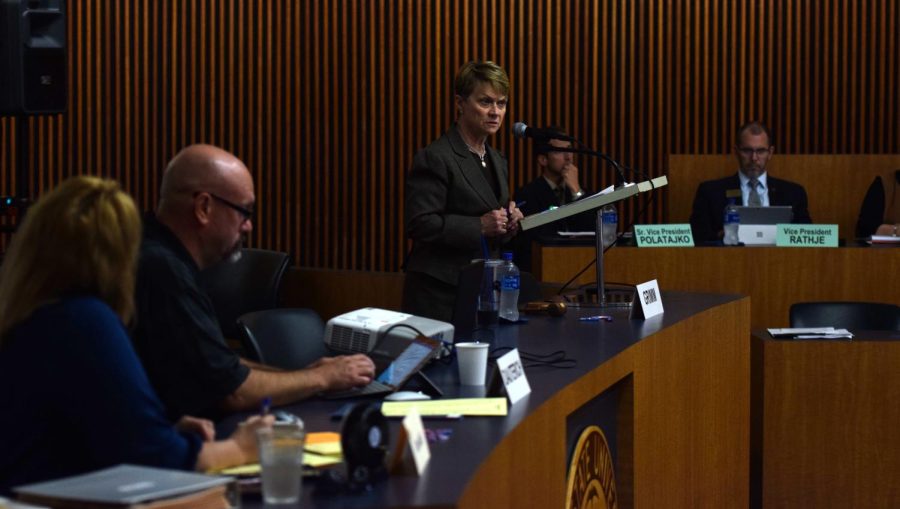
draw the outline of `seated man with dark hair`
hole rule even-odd
[[[549,139],[537,138],[535,142],[535,153],[540,173],[538,177],[515,192],[515,199],[522,213],[526,216],[542,212],[554,207],[559,207],[591,194],[579,183],[579,169],[574,163],[574,153],[555,151],[554,148],[571,148],[571,142],[560,139]],[[516,240],[515,262],[522,270],[532,271],[532,241],[557,237],[559,231],[594,231],[595,225],[596,211],[588,211],[565,219],[522,232]],[[566,131],[558,127],[552,126],[546,129],[564,136]]]
[[[692,213],[690,219],[695,244],[721,240],[724,234],[723,220],[725,207],[732,198],[738,206],[791,206],[793,211],[792,223],[807,224],[812,222],[808,210],[808,201],[805,189],[798,184],[766,175],[766,166],[774,153],[774,147],[770,130],[762,123],[754,121],[743,125],[737,130],[736,143],[733,149],[739,164],[739,170],[736,174],[720,179],[703,182],[699,185],[694,199]]]

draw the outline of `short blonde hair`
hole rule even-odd
[[[115,181],[83,176],[69,179],[42,197],[28,212],[22,225],[13,238],[0,272],[0,346],[11,328],[28,318],[37,308],[67,295],[92,295],[104,301],[128,324],[134,312],[135,272],[141,237],[141,218],[133,201]]]
[[[471,94],[480,83],[488,83],[498,93],[504,96],[509,96],[510,82],[508,75],[504,69],[497,64],[491,61],[469,61],[460,68],[455,79],[454,88],[455,95],[465,98]]]

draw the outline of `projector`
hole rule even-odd
[[[327,323],[325,330],[325,343],[333,350],[350,353],[370,353],[376,348],[389,350],[384,354],[388,355],[400,345],[390,345],[393,343],[406,344],[418,335],[411,327],[415,328],[425,336],[446,343],[453,343],[454,326],[449,323],[408,314],[371,307],[366,307],[331,318]],[[379,342],[388,330],[388,340],[379,346]]]

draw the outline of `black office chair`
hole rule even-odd
[[[236,324],[237,318],[249,312],[275,308],[278,306],[278,297],[282,279],[291,259],[287,253],[260,249],[244,248],[240,260],[234,263],[223,262],[202,272],[200,278],[202,286],[212,299],[221,328],[225,337],[229,339],[238,339],[239,331]]]
[[[853,330],[889,330],[900,331],[900,306],[891,304],[868,302],[829,302],[813,302],[795,303],[790,308],[790,321],[791,327],[826,327],[831,326]]]
[[[305,367],[320,358],[331,355],[324,341],[325,326],[319,315],[310,309],[300,308],[280,308],[254,312],[243,315],[236,321],[240,332],[240,337],[245,354],[249,359],[268,365],[284,369],[297,369]]]

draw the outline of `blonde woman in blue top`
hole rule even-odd
[[[0,421],[0,494],[26,483],[72,475],[124,463],[184,469],[208,470],[257,460],[254,429],[271,423],[271,419],[251,418],[226,440],[214,441],[211,422],[186,417],[175,426],[165,418],[165,410],[150,385],[124,327],[132,319],[135,267],[141,236],[141,221],[133,201],[113,181],[90,177],[78,177],[66,181],[40,199],[29,212],[0,268],[0,405],[4,416]]]

